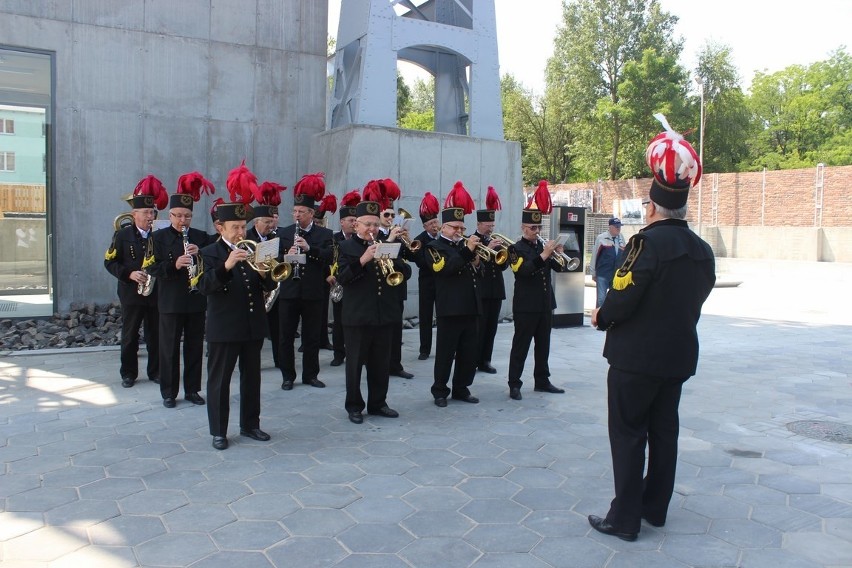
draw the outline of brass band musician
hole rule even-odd
[[[497,371],[491,363],[494,344],[500,313],[505,295],[504,273],[508,266],[505,260],[498,262],[496,256],[491,255],[487,260],[483,259],[480,265],[480,292],[482,303],[482,314],[480,318],[478,370],[487,373],[494,375]],[[483,245],[490,250],[495,251],[506,245],[499,238],[491,238],[495,228],[496,212],[502,208],[500,201],[495,189],[489,186],[486,197],[486,208],[476,212],[477,218],[477,228],[474,235],[478,237]]]

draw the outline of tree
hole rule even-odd
[[[623,174],[623,166],[632,169],[632,160],[624,161],[625,111],[620,90],[628,61],[641,61],[646,49],[654,49],[658,57],[676,61],[682,47],[682,41],[674,38],[673,31],[677,18],[661,10],[657,0],[578,0],[564,5],[562,25],[558,29],[553,58],[548,61],[547,74],[548,88],[558,90],[562,117],[573,117],[576,139],[573,143],[576,154],[584,157],[581,161],[582,173],[586,178],[605,177],[616,179]]]
[[[748,160],[750,155],[748,142],[754,130],[746,99],[740,87],[740,79],[732,60],[731,47],[708,42],[699,53],[696,75],[702,80],[704,92],[705,112],[704,125],[698,126],[705,128],[703,166],[705,172],[730,172],[739,171]],[[700,115],[700,97],[694,97],[693,103],[695,109]]]
[[[400,74],[398,78],[398,96],[400,87],[405,90],[406,103],[404,108],[398,103],[398,127],[407,129],[429,131],[434,131],[435,116],[434,111],[434,78],[430,77],[427,81],[419,78],[415,79],[413,88],[409,88]]]

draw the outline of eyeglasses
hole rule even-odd
[[[456,225],[449,225],[445,225],[450,229],[454,231],[464,231],[466,227],[463,225],[460,226]]]
[[[535,231],[540,231],[542,227],[540,226],[542,225],[525,225],[524,227],[530,230]]]
[[[647,206],[647,205],[652,202],[649,200],[644,200],[641,202],[642,206]]]
[[[382,213],[382,216],[388,218],[393,218],[396,216],[395,213],[391,212],[386,212]]]
[[[171,212],[170,211],[170,215],[176,218],[181,219],[191,219],[193,216],[193,214],[182,214]]]

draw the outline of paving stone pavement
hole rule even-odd
[[[230,429],[231,447],[222,453],[211,448],[204,408],[179,400],[176,410],[162,407],[157,386],[144,380],[131,389],[120,388],[116,350],[81,350],[0,356],[0,563],[4,567],[122,567],[126,566],[412,568],[719,566],[793,568],[852,566],[852,445],[794,435],[786,425],[807,419],[852,425],[852,326],[846,291],[828,283],[818,290],[804,279],[785,283],[751,278],[739,287],[714,289],[700,324],[701,356],[698,373],[684,388],[677,484],[666,527],[643,525],[637,542],[629,543],[591,531],[585,516],[605,513],[612,495],[611,462],[606,429],[604,335],[588,327],[554,330],[550,361],[554,383],[567,389],[563,396],[532,392],[530,360],[522,402],[508,400],[505,380],[512,325],[500,325],[494,360],[498,375],[478,374],[472,390],[481,404],[451,402],[444,410],[433,406],[429,392],[433,359],[417,361],[417,331],[405,331],[404,361],[414,380],[392,379],[388,401],[401,418],[366,417],[364,425],[351,425],[344,410],[343,367],[328,367],[331,352],[322,351],[324,390],[300,386],[284,392],[267,343],[264,353],[261,426],[273,436],[267,444],[240,437],[235,422]]]

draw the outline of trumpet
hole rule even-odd
[[[402,243],[406,246],[406,248],[412,252],[417,252],[422,247],[422,243],[417,240],[413,240],[406,234],[402,234],[399,238]],[[403,208],[399,208],[398,213],[402,218],[408,220],[413,218],[409,212]]]
[[[379,257],[374,259],[378,264],[383,275],[386,279],[386,283],[390,286],[399,286],[404,280],[404,275],[400,272],[395,270],[394,268],[392,259],[385,257]],[[371,241],[371,245],[376,244],[375,238],[372,233],[369,233]]]
[[[498,265],[503,265],[508,259],[508,250],[505,246],[498,249],[492,249],[480,243],[476,247],[474,253],[482,260],[486,262],[492,260]],[[466,245],[469,237],[464,236],[460,239]]]
[[[565,253],[554,251],[552,257],[560,266],[564,271],[575,271],[580,265],[580,259],[576,257],[571,257]],[[547,241],[539,235],[538,239],[544,246]]]
[[[281,282],[287,279],[291,276],[293,269],[289,262],[279,262],[274,258],[268,258],[261,260],[256,259],[256,254],[257,242],[247,239],[236,242],[234,248],[246,251],[248,255],[246,262],[252,269],[260,273],[264,273],[269,272],[272,279],[276,282]]]

